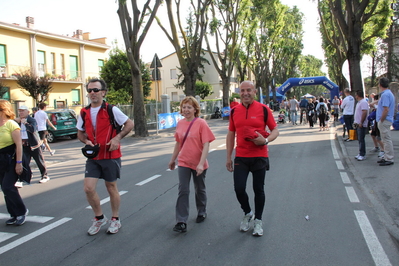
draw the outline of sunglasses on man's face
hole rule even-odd
[[[98,93],[96,92],[102,91],[102,89],[94,88],[92,89],[87,89],[88,94],[89,93],[93,92]]]

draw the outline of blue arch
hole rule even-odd
[[[283,95],[288,91],[289,91],[291,87],[300,86],[321,85],[325,87],[330,90],[331,100],[335,96],[339,97],[339,87],[334,82],[330,81],[327,77],[323,76],[317,76],[319,77],[314,77],[294,78],[290,78],[285,82],[278,88],[277,87],[277,92]]]

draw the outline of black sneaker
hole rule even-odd
[[[206,218],[206,214],[202,214],[204,215],[198,215],[196,219],[196,223],[200,223],[204,221]]]
[[[6,225],[14,225],[16,223],[17,217],[12,217],[6,221]]]
[[[16,218],[15,225],[20,226],[24,224],[25,222],[26,216],[24,215],[20,216],[17,216]]]
[[[382,163],[385,163],[387,161],[383,158],[379,160],[376,162],[380,164]]]
[[[185,232],[187,231],[187,227],[186,223],[185,223],[179,222],[181,223],[177,223],[174,227],[173,230],[177,232]]]

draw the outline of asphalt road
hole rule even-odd
[[[127,138],[123,140],[123,160],[122,177],[118,184],[122,201],[120,212],[122,227],[118,234],[108,236],[103,228],[96,236],[90,236],[86,233],[91,224],[92,212],[88,207],[83,190],[84,159],[79,150],[83,145],[76,140],[61,140],[50,145],[57,150],[55,157],[46,156],[50,181],[45,184],[39,184],[39,175],[36,168],[32,185],[23,187],[20,191],[30,211],[27,222],[22,227],[8,226],[4,224],[7,214],[3,196],[0,200],[0,265],[217,265],[399,265],[399,257],[397,248],[373,209],[369,206],[368,201],[349,174],[336,140],[334,130],[323,132],[303,126],[293,127],[287,124],[280,126],[280,137],[269,145],[271,168],[265,176],[266,204],[263,220],[264,237],[252,237],[252,230],[245,233],[239,231],[239,225],[243,214],[235,197],[233,189],[232,174],[225,169],[225,135],[227,131],[227,121],[211,119],[210,124],[217,138],[212,144],[208,158],[210,165],[207,175],[208,217],[202,224],[195,224],[196,213],[193,190],[190,196],[190,214],[187,233],[177,233],[173,231],[178,182],[177,171],[168,171],[167,166],[174,146],[173,131],[156,138],[138,139]],[[110,216],[111,211],[103,181],[98,183],[98,190],[105,215]],[[253,203],[252,183],[250,177],[247,190]]]

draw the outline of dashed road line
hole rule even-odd
[[[342,162],[343,161],[337,160],[335,161],[338,169],[340,170],[344,170],[345,169],[342,163]]]
[[[366,242],[373,259],[376,265],[377,266],[388,266],[392,265],[384,250],[375,233],[364,211],[360,210],[355,210],[354,212]]]
[[[54,218],[55,217],[39,216],[32,216],[28,215],[27,217],[26,215],[26,221],[38,223],[44,223]],[[10,214],[0,213],[0,220],[3,219],[8,219],[10,218]]]
[[[107,197],[100,201],[100,205],[102,205],[110,201],[110,197]],[[119,195],[122,195],[128,192],[129,191],[121,191],[120,190]],[[86,209],[92,209],[92,208],[91,206],[87,206]]]
[[[340,172],[341,178],[343,183],[346,184],[351,184],[351,182],[349,178],[347,173],[345,172]]]
[[[0,232],[0,242],[6,241],[7,240],[13,237],[19,235],[16,233],[12,233]]]
[[[59,220],[42,228],[31,233],[12,242],[2,247],[0,247],[0,255],[16,247],[25,243],[30,240],[51,230],[73,219],[71,218],[63,218]]]
[[[142,181],[136,184],[136,186],[141,186],[161,176],[162,175],[155,175]]]
[[[348,197],[351,203],[358,203],[360,202],[355,191],[353,187],[345,187]]]

